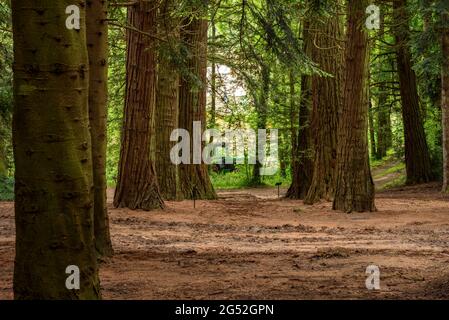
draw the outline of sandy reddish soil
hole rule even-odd
[[[113,242],[116,255],[101,264],[101,278],[104,298],[109,299],[330,299],[338,298],[347,299],[396,299],[449,298],[449,199],[439,194],[437,185],[426,185],[415,188],[405,188],[378,194],[377,199],[378,213],[348,214],[333,212],[329,203],[307,206],[300,201],[278,200],[274,189],[256,189],[220,192],[220,200],[208,202],[199,201],[195,210],[191,201],[169,202],[166,211],[144,212],[110,209]],[[0,203],[0,299],[11,299],[14,251],[13,203]],[[381,273],[381,291],[368,291],[365,286],[365,268],[371,264],[379,265]]]

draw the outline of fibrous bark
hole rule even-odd
[[[172,131],[178,128],[179,85],[179,73],[175,71],[176,67],[171,58],[171,50],[175,49],[179,40],[179,32],[176,31],[178,23],[177,19],[171,16],[171,11],[173,10],[175,2],[171,0],[165,0],[160,7],[158,19],[161,34],[168,40],[163,44],[159,51],[158,60],[158,72],[155,119],[156,137],[156,158],[155,156],[156,169],[161,195],[166,200],[178,200],[180,197],[178,175],[178,167],[171,162],[170,156],[170,152],[176,142],[169,141]]]
[[[335,176],[337,149],[337,132],[339,116],[342,102],[342,89],[343,51],[341,47],[341,38],[343,34],[342,25],[340,21],[340,17],[337,13],[336,15],[322,20],[316,19],[310,24],[311,36],[315,40],[311,52],[312,60],[324,71],[333,76],[331,77],[321,77],[317,75],[312,77],[312,126],[311,130],[313,139],[313,172],[311,184],[304,200],[305,203],[312,204],[322,199],[330,201],[333,199],[335,187]]]
[[[374,199],[374,185],[370,171],[368,145],[368,96],[367,92],[368,82],[368,45],[367,32],[364,25],[365,12],[367,5],[367,1],[349,0],[347,6],[347,36],[345,58],[345,86],[343,100],[343,106],[338,131],[337,171],[336,176],[336,191],[332,209],[347,212],[362,212],[375,210]]]
[[[133,210],[137,209],[150,210],[164,207],[163,201],[159,191],[154,162],[150,157],[151,152],[155,150],[151,148],[154,121],[156,78],[156,56],[154,52],[155,43],[150,37],[140,32],[127,29],[127,81],[120,156],[118,179],[114,200],[115,207],[125,207]],[[128,25],[147,34],[154,34],[156,30],[156,1],[141,1],[128,8]]]
[[[192,18],[190,22],[181,33],[181,37],[191,52],[188,58],[188,70],[193,77],[182,77],[180,84],[179,105],[179,124],[180,128],[185,129],[190,133],[191,141],[191,145],[193,145],[193,125],[195,121],[201,121],[203,133],[206,128],[206,86],[207,64],[207,34],[208,24],[207,20],[196,18]],[[193,164],[193,152],[198,152],[191,147],[191,160],[192,164],[181,164],[179,168],[180,174],[180,190],[184,198],[189,199],[215,199],[216,195],[215,191],[210,180],[206,164]],[[196,78],[196,82],[191,78]]]

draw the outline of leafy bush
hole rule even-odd
[[[14,179],[11,177],[0,177],[0,201],[13,201],[14,199]]]

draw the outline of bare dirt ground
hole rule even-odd
[[[275,189],[254,189],[220,192],[218,201],[199,201],[195,210],[191,201],[167,202],[167,211],[139,212],[110,208],[112,238],[116,256],[103,262],[100,271],[104,299],[397,299],[449,299],[449,199],[439,194],[437,185],[431,184],[417,187],[409,187],[378,194],[376,203],[379,211],[375,213],[360,213],[348,214],[333,212],[329,203],[307,206],[300,201],[278,199]],[[14,251],[13,203],[0,203],[0,299],[11,299]],[[378,265],[381,272],[381,291],[370,291],[365,288],[366,268],[370,264]]]

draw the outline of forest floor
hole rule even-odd
[[[440,194],[438,184],[429,184],[415,187],[404,187],[378,193],[375,201],[379,212],[346,214],[332,211],[330,203],[321,203],[314,206],[305,205],[300,201],[277,199],[277,190],[269,188],[220,191],[217,201],[198,201],[195,210],[192,201],[168,202],[166,211],[142,212],[110,208],[111,230],[115,256],[101,263],[100,274],[104,299],[384,299],[449,299],[449,199]],[[0,299],[11,299],[14,255],[14,231],[13,202],[0,203]],[[376,291],[366,290],[366,267],[373,264],[380,267],[381,290]]]
[[[406,171],[404,162],[400,160],[391,157],[381,162],[375,167],[371,170],[373,178],[375,182],[376,188],[377,191],[381,191],[399,186],[404,184],[406,179]]]

